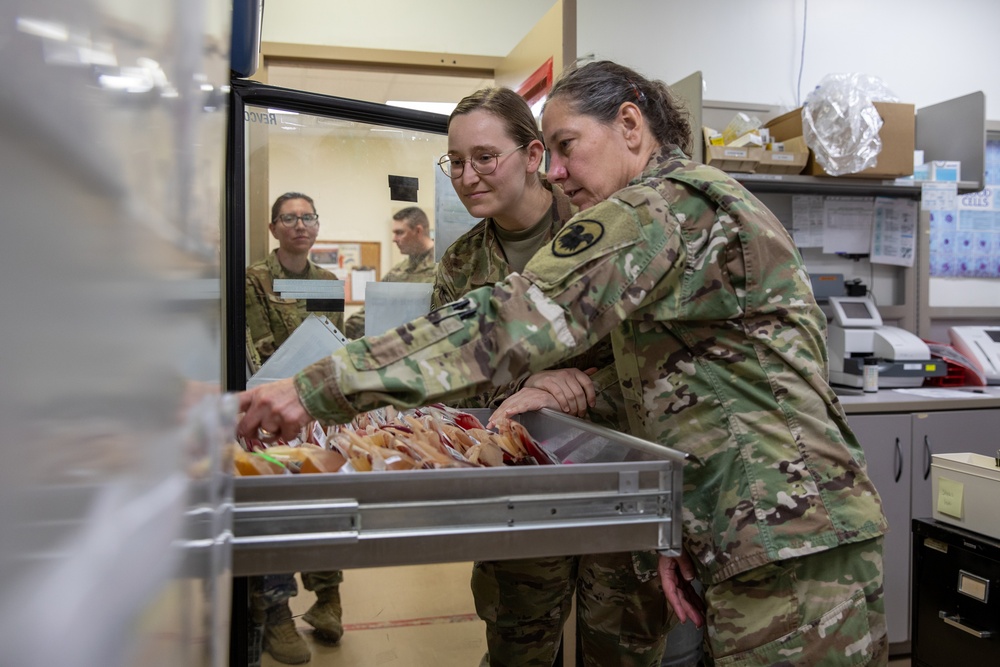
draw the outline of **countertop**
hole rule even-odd
[[[834,387],[847,414],[894,413],[902,413],[974,409],[1000,409],[1000,386],[980,387],[938,388],[927,387],[908,389],[895,389],[883,388],[874,393],[866,394],[859,390]]]

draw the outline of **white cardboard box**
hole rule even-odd
[[[928,172],[927,180],[936,181],[952,181],[956,182],[961,180],[961,161],[931,161],[926,164]]]
[[[931,468],[933,515],[934,519],[1000,540],[1000,468],[993,457],[971,453],[933,454]]]

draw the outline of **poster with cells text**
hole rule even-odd
[[[930,214],[930,275],[936,277],[955,277],[1000,278],[1000,196],[996,195],[1000,187],[1000,141],[989,141],[987,145],[985,189],[976,193],[955,194],[954,184],[931,183],[925,184],[921,207]]]

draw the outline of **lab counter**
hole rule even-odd
[[[936,388],[926,387],[907,389],[882,389],[874,393],[866,393],[855,389],[834,387],[847,414],[905,413],[943,411],[948,410],[988,409],[1000,409],[1000,386],[952,388]]]

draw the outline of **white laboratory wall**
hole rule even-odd
[[[987,97],[987,118],[1000,120],[1000,39],[1000,3],[995,0],[802,0],[701,0],[698,4],[684,0],[577,0],[578,54],[618,61],[669,83],[700,69],[705,79],[704,99],[759,103],[794,108],[827,73],[859,71],[880,77],[901,100],[915,104],[918,108],[982,89]],[[805,59],[798,91],[803,15],[807,3]]]

